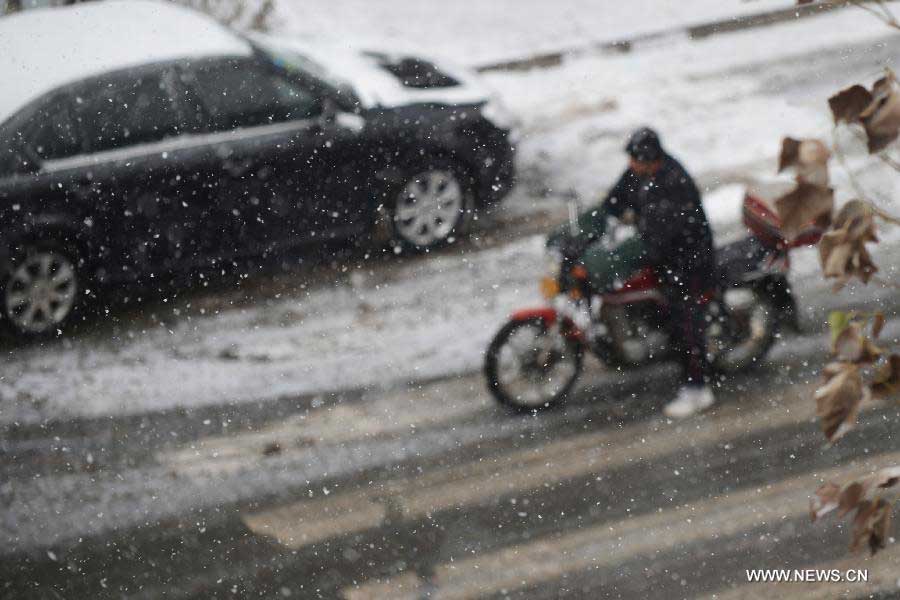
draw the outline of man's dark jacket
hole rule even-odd
[[[578,220],[588,239],[602,235],[607,215],[621,218],[627,209],[633,210],[637,217],[637,228],[644,245],[644,263],[655,266],[664,273],[670,270],[676,274],[707,272],[711,278],[714,266],[713,238],[697,187],[687,171],[672,157],[665,155],[658,171],[652,177],[640,177],[629,168],[610,191],[600,208],[585,212]]]

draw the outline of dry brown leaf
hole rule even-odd
[[[855,242],[877,242],[874,214],[871,206],[867,203],[857,199],[846,202],[836,213],[833,222],[833,229],[837,230],[842,229],[846,231],[849,240]]]
[[[846,123],[853,123],[859,121],[859,117],[863,110],[871,104],[872,100],[872,94],[864,87],[860,85],[854,85],[837,93],[828,100],[829,106],[832,112],[835,123],[845,122]]]
[[[847,237],[845,232],[841,231],[827,231],[820,239],[818,246],[819,255],[823,273],[826,278],[842,278],[846,276],[847,266],[850,261],[854,249],[852,244],[847,243]]]
[[[844,363],[838,362],[832,362],[827,364],[826,364],[822,371],[824,377],[826,382],[830,381],[834,377],[838,375],[848,367]]]
[[[885,94],[890,92],[896,82],[896,76],[892,69],[886,67],[884,76],[875,81],[873,85],[872,92],[873,96],[877,96],[881,94]]]
[[[799,182],[795,189],[776,199],[774,203],[781,222],[781,229],[786,239],[791,239],[812,222],[829,218],[833,209],[834,203],[833,189],[827,187],[803,182]]]
[[[814,396],[817,404],[817,415],[820,419],[822,429],[828,441],[833,443],[849,431],[855,424],[860,406],[868,391],[863,385],[862,378],[858,368],[852,363],[843,362],[830,364],[824,372],[827,379],[825,384],[816,391]]]
[[[881,398],[886,398],[900,392],[900,355],[896,354],[891,354],[879,367],[875,374],[873,381],[870,387],[873,394]]]
[[[873,85],[871,102],[858,116],[864,127],[868,138],[868,148],[870,153],[878,152],[895,140],[900,132],[900,95],[897,90],[896,79],[892,71],[888,69],[886,76],[880,79]]]
[[[862,333],[862,327],[857,323],[851,323],[840,332],[835,338],[832,349],[837,361],[856,363],[874,363],[884,352]]]
[[[855,509],[864,498],[867,490],[868,486],[861,482],[853,481],[845,486],[841,491],[838,498],[838,516],[841,517]]]
[[[786,136],[782,142],[782,149],[779,160],[778,172],[780,172],[788,168],[794,168],[796,172],[796,181],[823,186],[827,186],[829,182],[828,169],[827,163],[831,155],[830,151],[824,143],[816,139],[797,140]]]
[[[782,141],[782,148],[779,158],[778,171],[779,173],[797,163],[799,155],[800,140],[789,137],[784,137]]]
[[[863,340],[863,347],[856,361],[858,363],[870,364],[875,362],[883,355],[884,351],[879,347],[869,338],[865,337]]]
[[[856,253],[851,257],[849,273],[858,278],[866,285],[871,278],[878,270],[865,246],[860,245],[857,249]]]
[[[842,487],[834,482],[827,482],[818,489],[811,501],[811,518],[814,520],[838,508],[838,516],[841,517],[854,510],[866,499],[870,491],[874,490],[890,488],[900,483],[900,466],[893,466],[880,469],[859,481],[851,481]]]
[[[885,76],[876,81],[870,91],[859,85],[854,85],[839,92],[829,99],[829,103],[835,123],[861,123],[866,132],[869,152],[874,153],[883,149],[896,139],[900,130],[900,96],[895,75],[890,69],[886,69]]]
[[[851,546],[851,550],[857,550],[865,543],[873,554],[884,546],[889,532],[891,521],[891,504],[881,498],[871,498],[870,494],[875,491],[895,486],[900,482],[900,465],[881,469],[859,481],[851,481],[842,487],[833,482],[827,482],[818,489],[810,501],[810,516],[813,521],[837,509],[837,515],[841,517],[855,510]]]
[[[835,339],[831,349],[838,361],[851,362],[856,362],[858,356],[862,353],[863,339],[859,325],[856,323],[852,323],[839,332]]]
[[[885,315],[880,311],[873,314],[872,329],[872,336],[875,340],[880,336],[885,324]]]
[[[838,280],[838,288],[853,277],[857,277],[864,283],[868,283],[872,275],[878,270],[865,246],[867,242],[878,242],[875,230],[874,213],[869,205],[859,200],[851,200],[838,211],[833,220],[831,229],[821,237],[818,247],[823,273],[826,278],[834,278]]]
[[[867,480],[868,487],[877,488],[887,488],[892,487],[900,483],[900,467],[896,466],[894,467],[888,467],[880,469],[870,476]]]
[[[874,500],[861,502],[853,522],[853,530],[851,546],[852,551],[860,550],[864,542],[873,554],[885,546],[891,522],[891,505],[885,499],[879,498]]]
[[[831,157],[831,153],[827,146],[819,140],[813,139],[807,139],[800,142],[798,159],[796,167],[798,181],[824,186],[828,186],[829,182],[828,167],[828,161]]]
[[[832,352],[839,361],[855,362],[851,357],[855,355],[860,351],[862,344],[862,337],[858,323],[851,323],[839,332],[835,338],[832,345]]]
[[[842,489],[835,483],[831,482],[827,482],[818,489],[810,501],[810,515],[812,522],[830,512],[839,506],[839,497]]]

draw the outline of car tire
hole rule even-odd
[[[4,278],[0,298],[0,307],[5,327],[19,338],[43,338],[55,336],[69,325],[79,311],[83,287],[83,276],[76,257],[77,253],[62,245],[48,242],[36,242],[24,245],[14,254]]]
[[[395,248],[419,251],[426,251],[450,244],[467,233],[472,220],[475,203],[473,181],[467,170],[453,160],[436,158],[415,163],[404,169],[404,176],[394,190],[386,219],[389,240]]]

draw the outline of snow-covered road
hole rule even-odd
[[[311,41],[325,41],[439,56],[472,67],[544,53],[620,41],[705,23],[720,21],[786,8],[785,0],[682,0],[676,3],[644,0],[598,4],[593,0],[561,0],[550,3],[540,0],[460,0],[450,3],[415,0],[397,0],[375,3],[363,0],[282,0],[271,23],[276,31],[297,35]]]
[[[0,423],[24,423],[256,401],[338,389],[377,387],[471,371],[479,367],[486,342],[511,309],[538,301],[535,282],[544,267],[541,237],[509,224],[516,219],[544,224],[558,218],[561,204],[554,190],[574,188],[585,197],[596,197],[622,168],[621,140],[632,126],[649,122],[661,129],[666,144],[698,177],[705,187],[705,202],[720,241],[738,234],[743,182],[772,181],[780,135],[827,135],[830,128],[825,96],[854,77],[847,65],[864,64],[868,74],[900,50],[900,40],[889,38],[865,13],[845,11],[752,31],[725,34],[698,41],[674,40],[619,56],[581,56],[556,68],[489,75],[489,81],[522,121],[519,167],[523,182],[491,221],[481,226],[476,240],[432,256],[392,260],[357,258],[314,276],[305,270],[275,277],[280,286],[246,284],[234,293],[188,289],[177,298],[160,298],[138,309],[139,318],[106,328],[101,317],[94,332],[41,346],[6,349],[0,372]],[[812,250],[799,252],[794,266],[797,291],[813,320],[821,319],[822,309],[855,302],[852,290],[835,297],[818,278]],[[851,164],[887,206],[897,178],[863,160],[861,149],[847,141]],[[900,252],[900,240],[889,235],[881,247],[888,278]],[[832,170],[840,200],[852,193],[841,169]],[[874,302],[892,295],[883,289]]]
[[[823,449],[812,396],[824,358],[826,311],[847,306],[884,309],[890,319],[882,338],[900,339],[900,296],[890,286],[850,287],[837,295],[821,280],[813,249],[795,252],[792,278],[804,316],[804,335],[780,338],[762,369],[729,380],[718,392],[719,404],[704,416],[673,424],[658,409],[671,395],[671,364],[613,374],[591,359],[578,388],[560,411],[513,419],[491,400],[477,371],[486,343],[511,309],[539,301],[535,282],[543,269],[541,234],[565,214],[559,191],[573,188],[586,198],[597,197],[623,167],[622,139],[637,124],[653,123],[669,147],[698,176],[719,243],[741,233],[739,205],[746,184],[772,183],[780,136],[831,135],[825,97],[860,73],[871,79],[900,52],[900,43],[863,12],[843,12],[695,41],[673,37],[623,54],[574,55],[558,67],[485,75],[522,123],[519,159],[520,185],[494,216],[481,218],[474,238],[430,256],[369,257],[362,253],[284,272],[246,274],[114,308],[70,337],[41,345],[3,346],[0,373],[0,533],[0,597],[209,597],[213,596],[401,598],[421,588],[430,575],[444,597],[605,597],[760,597],[773,589],[746,585],[745,567],[868,567],[873,577],[868,586],[788,586],[783,595],[896,592],[897,544],[865,563],[845,561],[847,527],[807,521],[807,496],[826,478],[845,478],[878,464],[898,464],[897,407],[867,402],[858,427],[837,445]],[[456,2],[440,30],[430,26],[444,13],[435,3],[328,0],[329,11],[310,9],[314,1],[282,0],[278,5],[282,32],[314,36],[329,28],[369,46],[393,41],[412,50],[464,55],[469,66],[569,44],[580,45],[779,6],[790,0],[652,2],[659,19],[641,19],[651,2],[623,2],[600,14],[590,0]],[[867,159],[845,135],[850,165],[879,202],[900,213],[898,178]],[[886,232],[874,255],[885,279],[898,281],[900,233]],[[833,175],[840,201],[852,195],[846,175],[834,164]],[[457,35],[464,8],[467,36]]]

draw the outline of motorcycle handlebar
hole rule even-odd
[[[578,220],[581,210],[580,201],[577,192],[571,189],[565,191],[562,195],[566,200],[568,212],[569,230],[571,236],[576,237],[579,235],[580,231],[578,224]]]

